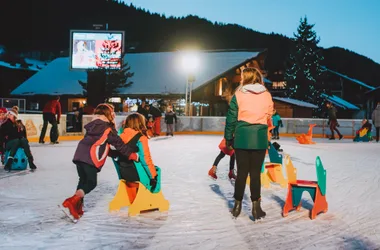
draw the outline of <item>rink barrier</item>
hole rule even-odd
[[[225,117],[196,117],[178,116],[178,120],[175,126],[175,134],[194,135],[224,135]],[[326,119],[281,118],[284,126],[279,129],[280,137],[295,137],[307,133],[309,128],[309,124],[317,124],[313,129],[313,138],[329,138],[330,132]],[[37,142],[42,128],[43,123],[42,114],[20,114],[19,118],[23,120],[27,130],[28,140],[32,142]],[[345,138],[354,138],[357,130],[360,129],[362,120],[358,119],[338,119],[340,126],[338,128]],[[62,115],[58,127],[60,136],[59,141],[72,140],[78,140],[83,137],[83,133],[70,133],[66,132],[66,115]],[[116,115],[116,123],[118,129],[126,116],[126,115]],[[83,115],[83,126],[90,122],[94,117],[91,115]],[[161,135],[166,135],[166,126],[164,122],[164,117],[161,118]],[[49,136],[51,125],[49,124],[46,135],[45,142],[49,142]],[[373,125],[372,134],[375,135],[375,129]]]

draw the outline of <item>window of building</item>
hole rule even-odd
[[[272,89],[286,89],[286,81],[279,81],[277,82],[272,82]]]

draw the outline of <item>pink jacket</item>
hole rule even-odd
[[[257,83],[255,84],[248,84],[240,87],[235,93],[236,98],[239,109],[238,110],[238,121],[243,121],[247,122],[251,124],[262,124],[267,125],[272,116],[273,112],[273,103],[271,94],[269,92],[263,85]]]

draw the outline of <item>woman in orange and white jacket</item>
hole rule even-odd
[[[255,68],[245,68],[241,74],[241,86],[236,90],[234,95],[231,99],[227,115],[225,131],[224,136],[228,145],[234,148],[237,162],[237,176],[235,184],[235,193],[234,191],[235,204],[231,214],[236,217],[240,215],[243,197],[246,184],[246,180],[249,173],[251,179],[250,184],[252,207],[252,214],[255,219],[259,219],[267,215],[261,208],[260,204],[261,198],[261,182],[260,177],[262,165],[268,145],[268,124],[270,124],[271,117],[273,113],[273,103],[271,95],[264,85],[262,76],[259,70]]]

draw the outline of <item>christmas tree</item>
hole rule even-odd
[[[319,81],[323,68],[321,65],[323,58],[318,44],[320,40],[317,36],[316,32],[313,29],[315,24],[309,24],[306,16],[300,19],[300,24],[294,36],[293,40],[295,45],[292,52],[289,57],[286,67],[285,78],[287,82],[287,96],[293,98],[313,103],[319,107],[319,112],[323,105],[324,99],[320,96],[324,91],[323,81]]]

